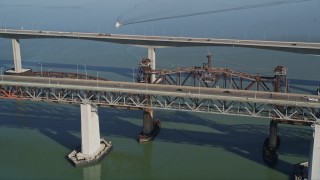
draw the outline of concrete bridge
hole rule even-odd
[[[61,39],[78,39],[99,41],[123,44],[126,44],[144,47],[148,49],[148,57],[151,61],[151,68],[156,70],[156,48],[175,47],[205,46],[215,46],[238,47],[252,48],[273,50],[307,54],[320,55],[320,43],[300,42],[265,41],[253,40],[229,39],[200,38],[186,37],[155,36],[130,35],[120,34],[84,33],[86,32],[69,32],[53,31],[31,30],[4,29],[0,29],[0,37],[12,39],[13,54],[14,60],[14,69],[8,72],[11,73],[21,73],[29,71],[22,68],[21,62],[20,39],[50,38]],[[152,83],[155,79],[154,74],[151,78]]]
[[[142,84],[114,82],[105,82],[97,80],[82,81],[50,78],[39,78],[8,76],[4,76],[1,68],[1,87],[0,98],[5,98],[64,103],[81,104],[81,123],[82,145],[81,152],[74,152],[71,158],[81,161],[90,161],[100,156],[102,151],[107,152],[112,145],[108,142],[100,139],[98,113],[96,105],[101,106],[135,109],[144,109],[143,134],[151,133],[153,126],[153,109],[177,110],[243,116],[260,117],[273,119],[270,124],[270,135],[264,149],[264,153],[271,162],[277,159],[277,123],[304,124],[313,124],[315,133],[310,156],[309,173],[309,179],[320,179],[320,150],[320,141],[318,136],[320,127],[319,114],[319,97],[310,95],[263,92],[235,90],[173,86],[167,86],[156,84]],[[182,37],[128,35],[74,32],[41,31],[29,30],[0,29],[0,37],[12,39],[14,69],[5,71],[5,74],[17,75],[27,73],[32,70],[23,68],[21,63],[20,40],[24,39],[43,38],[76,39],[91,40],[140,46],[148,49],[148,58],[151,62],[150,66],[151,70],[156,70],[156,48],[198,46],[221,46],[255,48],[307,54],[320,55],[320,43],[267,41],[228,39],[196,38]],[[149,82],[155,83],[155,75],[151,75]]]
[[[0,37],[4,38],[17,39],[53,38],[64,39],[62,38],[73,39],[78,39],[100,41],[123,44],[135,45],[139,46],[158,47],[178,47],[201,46],[217,46],[240,47],[275,50],[298,53],[320,55],[320,43],[300,42],[267,41],[255,40],[227,39],[204,38],[184,37],[156,36],[131,35],[119,34],[86,33],[84,32],[69,32],[53,31],[31,30],[0,29]]]

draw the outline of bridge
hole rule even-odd
[[[85,80],[61,78],[39,77],[7,76],[2,76],[1,84],[0,98],[21,99],[26,100],[52,102],[74,104],[80,104],[84,101],[90,101],[98,106],[109,107],[133,109],[160,109],[199,112],[243,116],[247,116],[261,118],[277,119],[286,123],[311,124],[318,120],[320,106],[317,95],[305,95],[289,93],[265,92],[245,90],[240,90],[216,88],[208,88],[184,86],[157,84],[139,83],[93,80]]]
[[[185,37],[154,36],[133,35],[117,34],[88,33],[80,32],[67,32],[53,31],[31,30],[2,29],[1,29],[0,30],[0,37],[4,38],[19,39],[51,38],[56,38],[78,39],[100,41],[115,43],[135,45],[141,46],[162,47],[177,47],[200,46],[224,46],[254,48],[275,50],[307,54],[311,54],[320,55],[320,43],[300,42],[293,42],[271,41],[252,40],[230,39],[201,38]]]
[[[20,39],[50,38],[61,39],[78,39],[100,41],[113,43],[126,44],[144,47],[148,49],[148,57],[151,61],[151,68],[156,70],[156,48],[175,47],[202,46],[215,46],[238,47],[253,48],[273,50],[307,54],[320,55],[320,43],[300,42],[265,41],[257,40],[226,39],[203,38],[183,37],[155,36],[130,35],[120,34],[108,34],[96,33],[74,32],[51,31],[35,30],[4,29],[0,29],[0,37],[12,39],[12,43],[14,59],[14,69],[7,73],[21,73],[29,71],[22,68],[21,60]],[[154,81],[155,76],[152,76],[150,81]]]
[[[174,85],[157,84],[164,78],[156,75],[163,73],[156,70],[156,48],[196,46],[224,46],[254,48],[274,50],[307,54],[320,55],[320,43],[292,42],[246,40],[230,39],[195,38],[184,37],[150,36],[71,32],[0,29],[0,37],[12,39],[12,43],[14,59],[14,69],[3,72],[7,75],[1,74],[0,99],[10,99],[40,101],[75,104],[80,104],[81,110],[81,123],[82,145],[81,151],[74,151],[70,158],[75,162],[88,163],[111,149],[111,143],[100,139],[99,126],[99,120],[96,106],[135,109],[144,109],[143,128],[143,134],[150,134],[153,129],[153,109],[176,110],[253,117],[268,119],[272,119],[270,126],[270,136],[265,142],[263,152],[267,163],[272,163],[276,161],[278,156],[277,151],[278,146],[277,123],[283,123],[305,125],[313,124],[315,133],[319,134],[319,97],[314,95],[294,94],[283,91],[278,91],[278,84],[274,92],[263,92],[222,88],[209,88],[199,87],[191,87],[181,86],[180,78]],[[29,75],[33,70],[21,68],[20,39],[31,39],[33,38],[82,39],[133,45],[148,48],[149,70],[145,71],[144,83],[135,83],[104,81],[100,79],[86,80],[59,78],[52,78],[48,72],[48,77],[21,77],[13,75]],[[318,149],[320,145],[318,138],[314,136],[310,158],[309,177],[320,177],[320,173],[316,170],[312,170],[312,167],[319,167],[320,157]],[[234,80],[231,72],[230,83]],[[206,68],[210,68],[209,58]],[[247,76],[251,78],[260,79],[257,77]],[[279,80],[283,87],[283,81]],[[239,76],[243,74],[235,74]]]

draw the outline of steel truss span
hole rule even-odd
[[[159,84],[164,84],[184,86],[195,86],[193,87],[201,86],[211,88],[225,88],[243,90],[270,91],[288,93],[289,91],[288,83],[287,78],[287,69],[283,66],[276,66],[274,70],[274,76],[263,76],[259,74],[251,74],[237,71],[225,68],[214,67],[212,64],[212,58],[211,54],[207,54],[207,63],[203,63],[203,66],[198,66],[183,68],[184,67],[179,67],[175,69],[167,69],[153,70],[151,67],[151,60],[147,58],[143,58],[139,64],[136,78],[136,82],[145,83],[151,83],[151,79],[152,75],[155,75],[155,79],[152,83]]]
[[[244,90],[187,87],[171,85],[149,84],[114,82],[99,82],[95,80],[79,80],[51,78],[51,84],[46,78],[24,77],[6,77],[13,81],[3,81],[0,84],[0,98],[5,99],[27,100],[49,102],[75,104],[81,104],[84,100],[88,100],[99,106],[106,107],[133,109],[156,109],[195,112],[254,117],[261,118],[276,119],[284,123],[305,125],[315,123],[319,116],[319,108],[320,106],[318,102],[308,101],[308,99],[316,97],[311,95],[307,96],[299,94],[278,93],[270,92],[260,92]],[[36,83],[21,83],[27,79]]]

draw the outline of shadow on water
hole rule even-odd
[[[38,131],[55,142],[65,147],[67,152],[70,152],[81,144],[80,134],[81,130],[80,117],[80,110],[79,106],[75,106],[59,104],[37,103],[29,101],[24,101],[4,100],[0,99],[0,127],[8,128],[29,129]],[[101,136],[114,137],[120,137],[134,139],[140,131],[141,127],[122,120],[123,117],[142,117],[142,111],[128,111],[99,108],[100,128]],[[137,168],[135,171],[139,171],[144,176],[149,176],[149,172],[145,172],[148,168],[151,160],[152,144],[142,145],[143,153],[139,156],[135,156],[114,150],[112,153],[113,158],[108,158],[109,161],[116,164],[130,160],[138,165],[132,168]],[[102,164],[98,164],[92,167],[87,167],[83,168],[83,179],[95,179],[97,180],[101,178],[101,168]],[[141,169],[138,163],[142,161],[146,163]]]
[[[162,129],[155,141],[183,144],[187,144],[212,147],[218,147],[257,163],[264,165],[262,158],[262,146],[264,139],[268,136],[269,128],[268,121],[264,124],[253,124],[258,121],[252,118],[252,123],[248,124],[236,123],[226,124],[216,119],[202,118],[193,113],[171,112],[162,111],[155,114],[162,122]],[[2,127],[35,129],[51,139],[62,145],[71,151],[81,143],[80,136],[80,110],[79,106],[74,106],[57,104],[39,103],[35,103],[28,101],[16,101],[0,100],[1,104],[0,109],[0,124]],[[140,119],[142,116],[142,111],[119,110],[100,108],[99,112],[101,136],[116,137],[120,137],[132,139],[136,137],[141,128],[142,121]],[[310,143],[312,135],[312,131],[307,128],[297,128],[294,126],[287,126],[279,125],[279,134],[282,140],[281,146],[279,150],[280,156],[284,155],[305,156],[309,151]],[[290,175],[294,165],[280,159],[274,170]],[[112,155],[121,157],[124,156],[126,161],[129,157],[123,154],[119,155],[115,149]],[[195,128],[193,126],[202,126],[206,130]],[[124,119],[138,119],[138,123],[134,120],[126,120]],[[225,117],[230,117],[234,120],[234,116],[222,116]],[[221,116],[211,116],[216,118]],[[170,126],[175,123],[175,126]],[[294,146],[299,144],[299,147]]]
[[[300,85],[314,86],[318,86],[320,83],[320,81],[314,80],[310,80],[294,79],[289,79],[287,80],[291,83],[289,84]]]
[[[177,129],[170,129],[162,128],[161,133],[158,138],[161,141],[166,141],[178,143],[194,144],[204,146],[210,146],[219,147],[250,160],[265,165],[265,164],[262,158],[262,145],[264,140],[269,134],[269,120],[264,120],[251,118],[253,123],[247,124],[234,124],[228,125],[221,123],[218,121],[213,121],[189,114],[187,116],[180,112],[176,112],[162,118],[166,120],[170,119],[170,121],[179,124],[185,123],[201,125],[207,127],[219,132],[218,133],[189,131],[179,129],[178,132],[181,136],[175,136]],[[311,140],[312,138],[312,132],[311,128],[297,128],[297,126],[286,125],[278,124],[278,134],[281,139],[281,145],[278,151],[279,155],[279,160],[277,165],[273,167],[273,169],[291,176],[293,171],[293,165],[285,161],[281,160],[281,156],[285,155],[304,156],[309,154]],[[264,125],[255,125],[259,121],[263,121],[267,123]],[[235,116],[227,116],[227,118],[234,119]],[[219,117],[226,117],[224,116],[216,116]]]
[[[314,90],[310,90],[310,88],[302,87],[291,85],[290,88],[291,91],[292,89],[296,90],[309,94],[316,94],[316,89]]]
[[[290,85],[290,89],[292,89],[304,92],[310,94],[316,94],[316,88],[320,85],[320,81],[314,80],[310,80],[294,79],[288,79]],[[311,86],[315,88],[311,88],[311,90],[305,86]],[[304,87],[301,87],[302,86]]]

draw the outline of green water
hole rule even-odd
[[[279,163],[273,168],[266,166],[262,159],[262,145],[269,132],[269,120],[253,118],[167,111],[155,111],[155,116],[162,121],[160,133],[154,141],[146,144],[138,144],[135,139],[142,127],[142,111],[136,111],[99,108],[100,128],[101,135],[111,140],[114,146],[114,150],[96,166],[84,168],[75,168],[64,157],[80,144],[80,110],[79,106],[31,102],[27,101],[14,101],[0,100],[0,179],[211,179],[289,179],[294,164],[307,160],[312,136],[312,128],[286,125],[279,125],[279,134],[281,138],[281,145],[279,149]],[[263,9],[233,12],[202,17],[193,17],[174,20],[133,25],[117,30],[112,28],[117,16],[137,2],[122,0],[118,2],[90,1],[60,1],[50,2],[35,0],[26,2],[3,0],[0,4],[0,26],[29,29],[65,30],[118,33],[169,35],[186,35],[206,37],[244,38],[245,31],[247,39],[262,39],[265,31],[266,39],[281,40],[295,40],[319,42],[320,38],[318,32],[320,26],[319,1]],[[84,63],[90,75],[94,76],[98,75],[113,80],[132,81],[132,68],[136,68],[140,59],[146,56],[147,50],[139,47],[98,42],[71,40],[45,40],[21,40],[21,46],[23,66],[31,68],[35,71],[40,71],[40,62],[44,70],[76,72],[77,64],[79,73],[84,73]],[[272,75],[273,69],[278,64],[288,67],[289,84],[293,92],[312,93],[318,84],[320,60],[317,56],[242,48],[199,47],[195,48],[183,48],[157,49],[157,68],[173,68],[181,66],[198,66],[202,64],[208,51],[212,53],[214,66],[231,68],[254,73],[260,72],[265,75]],[[6,39],[0,39],[0,67],[12,68],[11,41]],[[131,10],[125,16],[133,16],[138,12]],[[143,0],[139,8],[149,7],[150,3],[145,5]],[[185,6],[195,8],[192,3]],[[168,10],[165,6],[158,9]],[[203,6],[198,11],[205,10]],[[158,12],[152,16],[159,16]]]
[[[310,144],[311,128],[279,125],[279,132],[282,142],[279,152],[279,164],[274,168],[270,168],[264,164],[261,157],[262,143],[264,139],[268,134],[268,121],[259,119],[228,116],[160,111],[156,111],[156,117],[162,120],[161,132],[155,140],[149,143],[140,145],[136,142],[135,138],[142,126],[142,112],[125,110],[99,109],[101,135],[110,139],[114,145],[114,150],[95,167],[83,168],[74,168],[64,157],[80,143],[80,126],[79,107],[67,105],[55,105],[43,103],[21,102],[12,101],[8,102],[1,101],[2,105],[0,116],[1,125],[0,136],[2,160],[0,164],[1,174],[1,179],[17,178],[44,179],[48,178],[59,179],[105,179],[109,178],[132,179],[166,179],[170,178],[187,179],[204,178],[233,179],[287,179],[292,170],[292,165],[307,159]]]

